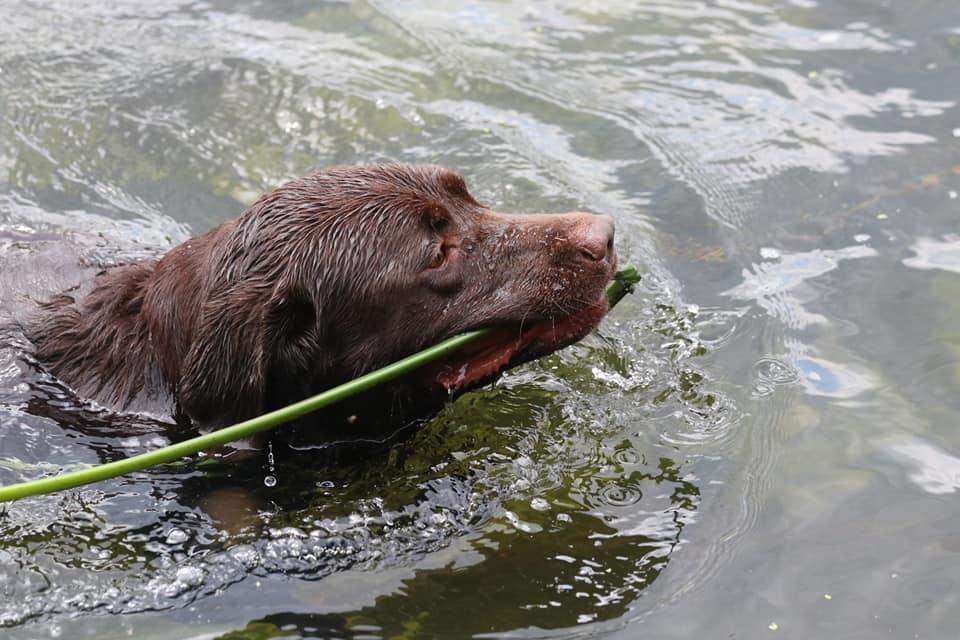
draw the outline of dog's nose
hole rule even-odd
[[[582,256],[591,261],[601,261],[609,258],[614,253],[614,237],[615,231],[613,219],[608,215],[582,214],[585,218],[577,233],[576,242]]]

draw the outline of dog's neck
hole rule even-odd
[[[42,364],[79,394],[116,408],[125,407],[159,376],[151,334],[142,313],[146,289],[157,264],[153,261],[111,268],[98,275],[91,291],[82,297],[61,294],[42,304],[42,313],[26,330],[36,346],[35,355]]]
[[[89,397],[115,409],[129,409],[176,413],[173,402],[183,360],[190,346],[197,318],[206,293],[206,275],[203,268],[219,237],[218,228],[178,245],[159,260],[113,267],[98,274],[90,291],[82,296],[61,294],[42,304],[42,313],[27,326],[27,333],[36,346],[35,356],[48,369],[82,396]]]

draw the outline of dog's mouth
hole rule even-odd
[[[431,379],[452,394],[488,382],[505,370],[561,349],[583,338],[596,327],[608,311],[608,303],[605,293],[601,293],[595,302],[569,316],[538,321],[533,323],[495,328],[487,335],[428,368]]]

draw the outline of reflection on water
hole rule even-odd
[[[0,507],[0,625],[8,637],[129,635],[140,637],[414,636],[619,634],[625,637],[756,637],[776,629],[793,637],[952,637],[960,626],[960,599],[952,588],[960,406],[959,148],[960,6],[953,2],[888,3],[812,2],[475,2],[440,8],[428,2],[6,2],[0,4],[0,315],[22,310],[35,296],[89,276],[91,266],[151,255],[236,214],[261,192],[320,165],[393,160],[443,163],[462,171],[480,200],[509,211],[599,210],[616,216],[621,257],[646,269],[641,291],[618,306],[597,337],[513,372],[492,388],[467,395],[389,452],[334,464],[316,450],[283,448],[236,463],[205,457],[73,492]],[[115,415],[79,400],[25,357],[22,337],[7,330],[0,341],[0,484],[153,449],[169,438],[150,416]]]
[[[773,249],[761,250],[761,256],[769,260],[753,266],[752,270],[743,270],[743,282],[724,293],[738,299],[753,300],[769,314],[791,329],[803,329],[810,325],[828,323],[827,317],[804,310],[804,302],[818,299],[817,291],[810,291],[808,282],[837,268],[841,260],[872,257],[877,255],[876,251],[867,246],[856,245],[837,250],[816,250],[789,255]]]
[[[889,445],[889,451],[892,455],[913,468],[908,477],[913,482],[923,490],[932,494],[947,494],[956,492],[960,487],[960,457],[952,455],[928,443],[920,441],[908,441]]]
[[[904,265],[921,270],[940,269],[960,273],[960,237],[949,235],[941,240],[926,238],[918,238],[911,248],[917,255],[903,260]]]

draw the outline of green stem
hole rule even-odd
[[[60,491],[97,482],[166,463],[235,441],[282,424],[401,376],[428,363],[456,351],[490,331],[483,329],[461,334],[341,385],[290,405],[218,430],[149,452],[120,460],[41,479],[0,487],[0,502],[16,500],[21,498]],[[617,273],[606,292],[611,307],[631,291],[640,278],[636,269],[629,267]]]

